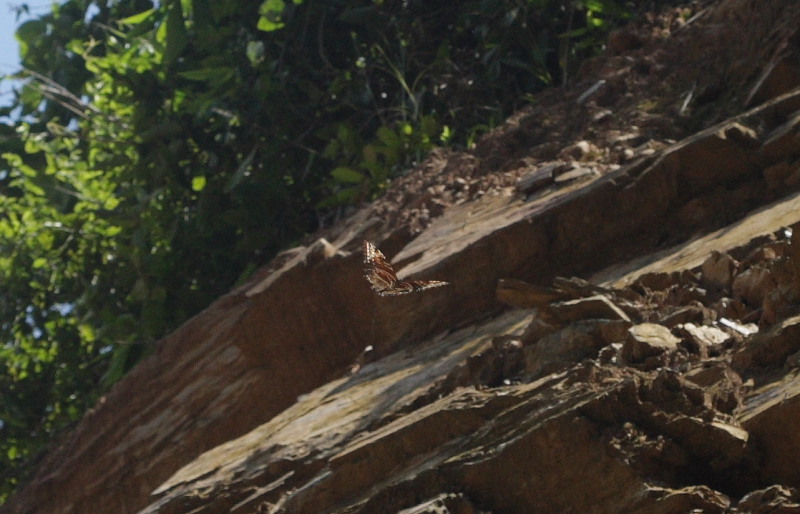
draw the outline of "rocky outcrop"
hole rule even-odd
[[[42,464],[31,482],[0,509],[3,513],[204,513],[669,512],[788,512],[800,505],[800,436],[796,436],[800,317],[800,90],[777,85],[792,60],[779,54],[781,76],[762,75],[749,97],[753,108],[679,141],[632,151],[627,163],[594,168],[584,162],[553,166],[553,160],[529,159],[521,167],[518,154],[488,152],[520,145],[520,133],[506,128],[491,136],[474,153],[445,156],[441,167],[422,167],[426,173],[525,168],[533,173],[512,186],[458,199],[412,231],[396,229],[378,207],[369,206],[307,245],[289,251],[159,343],[156,351],[118,384]],[[377,298],[361,275],[361,239],[377,242],[405,276],[449,280],[453,285],[402,297]],[[746,6],[766,24],[788,14],[771,1]],[[706,14],[708,22],[731,19],[735,1]],[[575,144],[576,158],[595,152]],[[421,205],[443,191],[434,188]]]
[[[800,442],[792,433],[794,376],[795,356],[800,350],[794,331],[800,323],[794,315],[764,329],[727,318],[734,303],[740,317],[764,323],[764,305],[750,304],[728,287],[709,293],[700,265],[694,271],[647,274],[623,288],[596,287],[579,280],[558,280],[550,290],[514,283],[516,292],[525,289],[531,294],[513,298],[524,307],[383,357],[300,398],[295,405],[243,437],[204,454],[174,475],[154,493],[159,499],[141,512],[351,512],[591,512],[766,511],[776,504],[788,509],[796,499],[796,457]],[[723,254],[736,261],[735,279],[757,268],[793,267],[789,253],[773,250],[790,245],[795,236],[785,229],[753,249],[748,242]],[[574,306],[584,299],[598,303],[616,308],[589,310],[583,319],[573,319]]]

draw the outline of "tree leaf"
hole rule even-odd
[[[347,167],[337,167],[331,171],[331,175],[340,182],[349,183],[359,184],[365,181],[365,176],[361,173],[351,168]]]
[[[205,68],[181,72],[178,73],[178,75],[189,80],[204,82],[210,82],[213,84],[219,84],[229,79],[234,73],[234,69],[229,67],[216,67],[212,68]]]
[[[149,9],[140,13],[117,21],[118,24],[123,25],[137,25],[147,20],[157,12],[156,9]]]
[[[257,148],[253,147],[248,154],[239,164],[236,170],[226,184],[223,190],[225,193],[229,193],[238,185],[242,182],[247,175],[257,150]]]
[[[283,21],[283,14],[286,6],[284,0],[265,0],[261,5],[259,9],[259,13],[261,16],[258,21],[257,26],[258,29],[264,31],[269,32],[283,28],[285,25]]]
[[[197,176],[192,178],[192,190],[196,192],[200,192],[205,188],[207,180],[205,176]]]
[[[188,41],[183,13],[180,0],[173,0],[169,8],[166,23],[166,49],[164,53],[164,59],[167,64],[175,62],[187,45]]]

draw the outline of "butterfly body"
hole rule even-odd
[[[392,266],[382,253],[371,243],[365,240],[363,243],[364,273],[373,290],[381,296],[397,296],[448,285],[449,282],[433,280],[429,281],[421,281],[417,280],[403,281],[398,278]]]

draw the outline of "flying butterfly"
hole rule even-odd
[[[381,251],[368,241],[364,240],[363,245],[364,273],[373,290],[381,296],[397,296],[425,290],[450,284],[449,282],[432,280],[428,281],[413,280],[407,281],[399,280],[393,268]]]

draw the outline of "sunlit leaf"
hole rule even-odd
[[[282,0],[264,0],[259,9],[259,13],[261,16],[257,23],[257,29],[264,31],[269,32],[283,28],[285,25],[282,20],[285,7],[285,2]]]
[[[119,19],[117,23],[121,25],[136,25],[141,23],[151,18],[156,11],[156,9],[150,9],[137,14],[120,20]]]
[[[192,189],[196,192],[201,192],[205,187],[207,181],[205,176],[197,176],[192,178]]]

